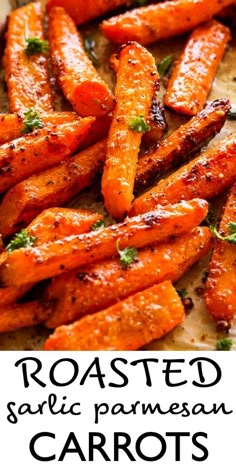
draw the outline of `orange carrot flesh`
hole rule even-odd
[[[49,13],[49,38],[53,69],[59,84],[65,95],[79,115],[84,116],[91,116],[102,117],[114,109],[114,98],[107,85],[98,74],[91,61],[88,57],[84,49],[82,38],[76,28],[75,24],[71,18],[62,7],[53,7]]]
[[[107,149],[107,154],[102,182],[102,191],[104,198],[105,207],[114,218],[118,220],[122,219],[129,210],[133,199],[133,190],[137,163],[140,146],[143,133],[131,129],[130,124],[130,120],[142,117],[147,120],[153,97],[157,88],[158,74],[153,56],[145,49],[136,43],[131,43],[121,49],[117,77],[117,82],[115,93],[117,102],[108,138]]]
[[[113,18],[103,21],[101,28],[104,35],[113,42],[119,44],[123,44],[129,41],[137,41],[143,45],[147,45],[156,41],[173,37],[191,30],[200,24],[209,20],[221,10],[225,6],[230,6],[235,0],[212,0],[208,2],[205,0],[176,0],[174,1],[167,1],[153,5],[139,8]]]
[[[119,7],[119,6],[128,5],[130,4],[130,0],[95,0],[86,0],[86,8],[83,0],[48,0],[47,5],[47,10],[50,11],[53,7],[57,6],[64,7],[73,19],[77,25],[80,25],[99,17],[106,13]]]
[[[231,321],[235,315],[236,311],[236,245],[216,239],[212,259],[210,265],[209,273],[206,285],[205,299],[208,310],[215,321]],[[234,185],[230,192],[219,230],[222,236],[227,236],[229,233],[229,222],[236,222],[236,185]]]
[[[65,124],[36,130],[31,133],[9,143],[5,144],[0,147],[0,193],[4,192],[19,182],[34,174],[50,167],[59,162],[64,158],[75,152],[87,134],[94,119],[88,117]]]
[[[31,236],[35,237],[34,247],[50,242],[55,241],[72,234],[82,234],[90,231],[94,223],[95,223],[103,219],[102,215],[85,210],[81,210],[62,208],[52,208],[43,212],[26,228],[26,232]],[[17,287],[12,287],[0,288],[0,305],[9,305],[16,302],[19,299],[32,288],[31,283]],[[1,260],[7,256],[7,252],[3,252],[1,256]]]
[[[149,151],[141,157],[138,162],[135,183],[136,189],[152,183],[155,177],[159,177],[165,172],[169,170],[172,165],[177,165],[181,162],[183,163],[189,156],[212,138],[219,132],[225,123],[229,111],[231,107],[230,101],[226,99],[220,99],[212,102],[202,111],[195,116],[190,121],[183,125],[166,138],[157,149]]]
[[[131,219],[127,219],[125,222],[89,233],[78,236],[71,236],[55,242],[46,244],[36,248],[29,248],[16,250],[9,254],[6,260],[0,265],[0,280],[5,286],[18,285],[24,283],[32,283],[49,278],[90,263],[102,261],[110,258],[117,254],[117,240],[121,249],[131,246],[138,248],[143,247],[154,242],[163,242],[171,237],[186,233],[198,225],[205,218],[208,208],[207,201],[197,199],[190,202],[182,202],[173,206],[159,207],[156,211],[139,216]]]
[[[59,327],[49,338],[44,345],[44,350],[79,350],[83,351],[98,350],[135,350],[154,340],[162,337],[183,321],[185,317],[183,305],[177,293],[169,281],[162,284],[153,286],[145,291],[138,293],[119,303],[105,310],[93,315],[87,316],[78,321],[72,325]]]
[[[199,27],[193,31],[179,60],[173,72],[169,81],[164,101],[165,105],[171,108],[176,112],[192,116],[201,111],[204,106],[212,86],[215,75],[230,37],[230,31],[227,27],[216,21],[212,21]]]
[[[14,113],[10,114],[6,113],[7,114],[0,114],[0,145],[18,138],[23,134],[24,122],[24,115]],[[47,113],[40,114],[40,118],[44,126],[57,125],[74,121],[79,118],[75,112],[54,112],[45,114]]]
[[[101,142],[67,159],[63,162],[49,169],[31,177],[11,188],[4,197],[0,205],[0,233],[6,237],[24,227],[29,223],[43,210],[55,206],[63,205],[82,190],[92,184],[95,178],[101,173],[105,159],[106,151],[106,140]]]
[[[31,56],[27,56],[25,50],[27,46],[26,39],[31,38],[37,38],[43,41],[43,11],[41,2],[31,3],[15,10],[9,15],[9,19],[4,63],[5,65],[5,77],[7,84],[10,109],[12,113],[24,112],[32,108],[36,108],[40,112],[53,112],[52,97],[49,82],[46,57],[42,54],[35,54]]]
[[[104,219],[102,215],[85,210],[65,208],[51,208],[44,211],[28,226],[27,231],[31,236],[36,237],[36,245],[39,246],[39,245],[58,240],[71,235],[80,234],[89,232],[95,223]]]
[[[188,200],[195,198],[202,198],[211,199],[224,191],[232,185],[236,178],[236,132],[217,144],[171,175],[167,178],[161,181],[149,191],[145,193],[134,201],[130,214],[132,216],[152,210],[159,204],[164,205],[168,203],[175,203],[183,199]]]
[[[48,308],[45,306],[43,306],[36,301],[34,301],[27,304],[18,304],[12,305],[0,306],[0,333],[4,333],[25,327],[32,327],[37,325],[45,321],[48,315]]]
[[[85,315],[94,313],[108,307],[133,294],[166,280],[177,281],[191,266],[208,253],[212,246],[212,234],[208,228],[197,227],[192,232],[167,243],[156,245],[140,250],[137,261],[130,266],[128,270],[124,270],[118,259],[109,260],[102,263],[84,267],[79,270],[68,273],[54,279],[47,288],[44,299],[48,303],[53,307],[51,314],[45,323],[48,328],[52,328],[75,321]]]

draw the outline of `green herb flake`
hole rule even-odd
[[[232,105],[230,111],[228,113],[228,119],[232,121],[235,120],[236,120],[236,105]]]
[[[171,55],[167,55],[169,56],[164,57],[160,62],[157,67],[160,77],[164,77],[168,71],[173,62],[173,56]]]
[[[105,227],[105,220],[101,220],[103,219],[97,221],[92,225],[91,230],[91,231],[95,231],[101,228]]]
[[[94,39],[90,37],[86,37],[84,40],[84,48],[86,52],[87,55],[94,65],[98,67],[100,64],[97,56],[95,52],[95,48],[96,44]]]
[[[232,349],[233,345],[233,340],[230,338],[222,338],[224,339],[219,339],[216,344],[216,350],[221,351],[230,351]]]
[[[6,249],[8,253],[12,253],[13,251],[21,248],[25,248],[32,247],[34,244],[37,238],[30,235],[24,230],[21,230],[20,232],[15,235],[14,239],[12,239],[6,248]]]
[[[147,4],[148,0],[132,0],[132,5],[138,7],[145,6]]]
[[[25,49],[25,52],[27,56],[31,56],[37,54],[47,54],[49,50],[49,48],[48,41],[44,40],[40,40],[39,38],[35,37],[30,38],[30,37],[25,39],[27,45]]]
[[[120,257],[120,261],[124,269],[130,266],[133,262],[137,261],[138,256],[138,252],[136,248],[134,247],[128,247],[121,250],[119,246],[120,241],[118,240],[116,245],[117,251]]]
[[[23,121],[24,128],[22,129],[22,133],[24,133],[24,134],[32,132],[35,128],[42,129],[43,127],[43,123],[40,116],[37,111],[33,109],[29,109],[28,111],[24,113],[25,118]]]
[[[187,297],[188,293],[187,289],[186,288],[182,288],[178,290],[177,291],[177,292],[181,299],[183,299]]]
[[[225,236],[222,236],[218,231],[216,227],[217,226],[212,225],[210,226],[210,230],[211,230],[215,237],[222,241],[228,242],[232,244],[236,245],[236,223],[234,222],[230,222],[228,225],[229,231],[229,235]]]
[[[140,115],[142,116],[131,118],[129,121],[129,127],[130,129],[139,133],[145,133],[151,130],[150,126],[147,123],[143,115]]]

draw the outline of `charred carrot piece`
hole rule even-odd
[[[9,254],[7,258],[0,266],[0,279],[5,286],[18,285],[24,283],[37,282],[58,275],[62,273],[88,264],[92,262],[99,262],[110,258],[116,255],[118,244],[121,250],[129,246],[138,248],[143,247],[154,242],[163,242],[171,237],[186,233],[195,227],[203,220],[207,213],[208,205],[206,201],[197,199],[190,202],[182,202],[173,206],[160,207],[156,211],[133,218],[129,219],[122,223],[79,236],[71,236],[55,242],[46,244],[36,248],[18,249]]]
[[[49,127],[33,131],[33,132],[9,143],[3,144],[0,148],[0,193],[5,192],[14,185],[33,174],[48,168],[59,162],[64,158],[74,153],[87,134],[94,119],[88,117],[69,123],[61,125]]]
[[[24,133],[24,114],[16,113],[7,114],[3,113],[5,114],[0,114],[0,145],[18,138]],[[49,127],[47,126],[57,125],[74,121],[78,119],[78,115],[74,112],[55,112],[51,113],[46,113],[40,114],[40,119],[43,125]]]
[[[47,5],[47,10],[50,11],[53,7],[58,6],[65,8],[69,14],[73,19],[77,25],[81,25],[101,16],[108,12],[116,9],[121,6],[128,5],[132,2],[129,0],[95,0],[87,0],[85,8],[84,0],[48,0]]]
[[[152,210],[159,204],[164,205],[167,203],[175,203],[183,199],[190,200],[197,197],[200,198],[210,199],[220,194],[232,185],[236,178],[236,132],[217,144],[171,175],[167,178],[159,182],[157,185],[134,201],[130,214],[132,216]]]
[[[145,49],[137,43],[130,43],[122,48],[120,53],[115,94],[117,102],[108,138],[107,149],[107,154],[102,182],[102,190],[105,206],[109,213],[117,220],[121,220],[130,209],[133,198],[133,192],[136,169],[142,135],[147,129],[145,127],[149,112],[158,84],[158,74],[153,56]],[[139,130],[139,119],[143,122]]]
[[[150,130],[146,132],[143,136],[143,140],[146,145],[153,145],[153,143],[157,144],[160,140],[167,129],[167,124],[164,111],[164,107],[159,102],[156,94],[155,93],[152,103],[147,121],[148,127],[149,125]],[[119,67],[119,53],[114,53],[110,59],[110,65],[116,74]]]
[[[32,327],[37,325],[45,321],[47,317],[50,312],[46,306],[42,306],[38,301],[34,301],[26,304],[17,304],[4,306],[0,306],[0,333],[4,333],[25,327]]]
[[[103,21],[101,28],[103,33],[108,39],[117,44],[123,44],[129,41],[137,41],[143,45],[147,45],[156,41],[173,37],[191,30],[200,24],[207,21],[211,20],[213,16],[217,14],[224,6],[228,6],[234,3],[234,0],[212,0],[208,2],[204,0],[176,0],[174,1],[167,1],[153,5],[148,6],[135,9],[124,14]]]
[[[35,238],[34,246],[38,246],[50,242],[55,241],[72,234],[82,234],[90,231],[94,224],[99,221],[103,220],[102,215],[85,210],[81,210],[62,208],[52,208],[41,213],[25,230],[28,235]],[[32,285],[28,284],[17,287],[12,287],[0,288],[0,306],[14,303],[32,288]],[[7,255],[6,251],[1,256],[1,262]]]
[[[44,350],[79,350],[83,351],[96,350],[135,350],[154,340],[162,337],[183,321],[185,317],[183,305],[176,291],[169,281],[162,284],[156,285],[142,292],[138,293],[119,303],[105,310],[93,315],[87,316],[71,325],[58,328],[49,338],[44,345]]]
[[[170,78],[164,100],[165,105],[177,112],[187,115],[192,116],[201,111],[204,106],[212,86],[215,75],[230,37],[230,32],[229,28],[214,20],[210,22],[200,26],[193,31],[179,60]]]
[[[102,117],[114,109],[114,98],[107,85],[98,74],[91,61],[87,55],[84,48],[82,39],[72,19],[62,7],[53,7],[49,13],[49,38],[53,69],[59,84],[65,95],[79,115],[84,116],[91,116]]]
[[[4,197],[0,205],[0,232],[6,237],[24,227],[29,223],[43,210],[55,206],[63,205],[82,190],[92,184],[95,178],[101,173],[105,159],[106,151],[106,141],[102,141],[72,157],[66,159],[61,163],[52,167],[49,169],[31,177],[11,188]]]
[[[216,240],[215,242],[215,246],[211,262],[206,286],[205,299],[207,307],[214,320],[218,322],[224,321],[231,322],[236,312],[236,266],[235,262],[236,258],[236,246],[226,241]],[[223,237],[230,234],[229,223],[236,223],[236,185],[234,185],[230,192],[225,208],[219,231]]]
[[[152,183],[155,177],[159,177],[173,166],[182,163],[193,153],[197,151],[200,147],[204,145],[218,133],[225,123],[229,111],[231,107],[230,101],[226,99],[220,99],[212,102],[202,111],[195,116],[188,122],[180,127],[164,140],[162,141],[160,146],[149,151],[140,158],[138,162],[135,183],[136,189]]]
[[[212,234],[208,228],[200,227],[195,229],[190,233],[170,242],[152,246],[139,251],[137,263],[131,265],[128,270],[124,270],[119,260],[115,259],[98,264],[93,264],[56,278],[49,284],[43,300],[52,305],[52,312],[46,322],[47,327],[52,328],[75,321],[85,315],[94,313],[108,307],[133,294],[166,280],[177,281],[191,266],[208,253],[212,246]]]
[[[29,56],[26,51],[27,45],[26,40],[37,39],[37,41],[43,41],[43,11],[41,2],[32,2],[21,8],[14,10],[9,16],[6,47],[4,63],[5,65],[5,77],[7,84],[10,107],[10,111],[14,113],[23,112],[35,107],[39,112],[53,112],[52,96],[50,88],[47,66],[47,57],[42,53],[38,52]]]
[[[102,215],[85,210],[65,208],[51,208],[44,211],[28,226],[27,231],[31,236],[36,237],[36,246],[58,240],[71,235],[86,233],[90,231],[95,223],[104,219]]]

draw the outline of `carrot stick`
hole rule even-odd
[[[50,167],[76,151],[86,135],[94,119],[88,117],[66,124],[36,130],[31,133],[9,143],[4,144],[0,148],[0,194],[19,182],[35,173],[39,172]]]
[[[236,257],[236,247],[228,242],[219,240],[216,240],[208,277],[206,286],[205,299],[207,307],[214,320],[219,322],[223,320],[231,322],[236,312],[236,267],[235,263]],[[222,236],[226,236],[229,235],[229,222],[236,222],[236,185],[234,185],[229,194],[228,200],[225,208],[219,231]]]
[[[139,251],[138,261],[130,266],[128,270],[124,270],[119,260],[114,259],[84,267],[79,270],[65,274],[53,279],[46,290],[44,299],[48,304],[52,303],[52,310],[51,314],[45,323],[47,327],[52,328],[75,321],[85,315],[94,313],[108,307],[121,300],[133,294],[150,287],[154,284],[160,283],[166,280],[177,281],[191,266],[208,253],[212,245],[212,234],[208,228],[198,227],[191,232],[171,242],[151,246]]]
[[[43,40],[43,11],[41,2],[31,3],[19,8],[10,13],[9,18],[4,64],[5,66],[5,77],[7,84],[10,107],[10,112],[24,112],[31,108],[36,108],[40,112],[53,112],[52,97],[49,81],[47,66],[47,60],[44,54],[39,53],[28,56],[26,53],[27,44],[26,39],[38,38],[39,40]]]
[[[229,111],[231,107],[230,101],[226,99],[220,99],[212,102],[202,111],[195,116],[188,122],[180,127],[164,140],[159,147],[154,150],[150,150],[139,159],[137,169],[135,184],[136,189],[152,183],[155,177],[159,177],[173,166],[183,162],[193,153],[211,139],[219,132],[225,123]]]
[[[71,18],[62,7],[53,7],[49,13],[49,38],[53,69],[59,84],[65,95],[79,115],[84,116],[88,116],[92,115],[98,117],[104,116],[114,108],[114,98],[109,90],[107,85],[100,77],[86,53],[83,44],[82,38],[76,28],[75,24]]]
[[[131,3],[130,0],[95,0],[86,0],[86,9],[85,7],[84,0],[47,0],[47,11],[49,11],[55,6],[59,6],[65,8],[69,14],[73,19],[77,25],[81,25],[101,16],[110,11],[118,8],[119,6],[128,5]]]
[[[147,45],[156,41],[173,37],[191,30],[202,23],[208,21],[224,7],[232,4],[235,0],[213,0],[209,1],[203,0],[176,0],[174,1],[167,1],[153,5],[148,6],[135,9],[124,14],[103,21],[101,28],[104,35],[113,42],[118,44],[122,44],[128,41],[137,41],[143,45]]]
[[[0,267],[0,279],[2,283],[8,286],[31,282],[37,282],[58,275],[62,273],[88,264],[92,262],[97,262],[105,260],[117,254],[117,244],[119,243],[120,251],[128,246],[139,248],[154,242],[163,242],[171,237],[186,233],[200,223],[207,214],[208,206],[207,201],[197,199],[190,202],[182,202],[173,206],[160,207],[155,211],[127,220],[125,222],[79,236],[71,236],[55,242],[46,244],[36,248],[33,247],[25,249],[16,250],[9,254],[7,258]]]
[[[25,304],[17,304],[4,306],[0,306],[0,333],[4,333],[25,327],[32,327],[37,325],[45,321],[48,315],[48,309],[45,305],[43,306],[36,301]]]
[[[4,197],[0,205],[0,233],[6,237],[24,227],[29,223],[42,211],[53,206],[63,205],[82,190],[92,184],[96,176],[101,173],[105,159],[106,141],[103,141],[90,148],[85,150],[74,156],[66,159],[61,163],[49,169],[31,177],[11,188]]]
[[[3,113],[5,114],[0,114],[0,145],[18,138],[23,134],[24,124],[24,115],[19,113],[17,114]],[[57,125],[74,121],[78,119],[78,115],[74,112],[52,112],[54,113],[41,114],[40,118],[44,126]]]
[[[233,133],[217,144],[171,175],[167,178],[159,182],[157,185],[134,201],[130,214],[132,216],[152,210],[159,204],[175,203],[183,199],[188,200],[195,198],[211,199],[224,191],[232,185],[236,178],[236,133]]]
[[[71,235],[80,234],[89,232],[95,223],[104,219],[102,215],[85,210],[65,208],[51,208],[44,211],[28,226],[27,231],[31,236],[36,237],[36,245],[39,246],[46,243],[55,241]]]
[[[193,31],[177,64],[170,78],[164,100],[165,105],[169,107],[178,113],[182,113],[186,115],[192,116],[201,111],[206,101],[212,85],[218,67],[225,51],[226,46],[230,38],[230,31],[227,27],[216,21],[212,20],[211,22],[200,26]]]
[[[138,293],[119,303],[105,310],[91,316],[87,316],[71,325],[59,327],[49,338],[44,345],[44,350],[79,350],[83,351],[96,350],[135,350],[154,340],[162,337],[183,321],[185,316],[183,306],[177,293],[169,281],[156,285],[142,292]]]
[[[139,132],[131,127],[131,123],[142,116],[146,122],[158,82],[158,74],[153,56],[145,49],[136,43],[131,43],[121,48],[115,93],[117,102],[109,134],[107,146],[107,155],[104,172],[102,180],[102,191],[104,198],[105,206],[109,213],[116,219],[121,220],[129,210],[133,199],[133,191],[137,162],[142,136],[144,129]]]
[[[41,213],[25,230],[27,234],[35,238],[34,246],[38,246],[50,242],[55,241],[72,234],[82,234],[90,231],[94,223],[100,221],[104,218],[99,214],[84,210],[80,210],[63,208],[52,208]],[[32,288],[32,284],[28,284],[15,287],[0,288],[0,305],[9,305],[16,302],[19,299]],[[2,261],[8,256],[6,251],[0,256],[0,260]]]

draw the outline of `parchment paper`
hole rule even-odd
[[[208,267],[209,256],[194,266],[178,283],[179,288],[186,288],[189,296],[193,298],[194,308],[186,318],[185,322],[164,338],[149,345],[144,349],[157,350],[215,350],[219,335],[216,331],[216,325],[211,320],[201,296],[196,295],[195,289],[203,286],[202,279]],[[236,36],[231,42],[217,73],[209,100],[226,97],[236,104]],[[23,329],[16,332],[0,335],[0,350],[39,350],[50,331],[40,327],[32,329]],[[113,89],[114,83],[114,76],[110,69],[108,59],[113,50],[110,44],[98,31],[97,25],[94,24],[82,29],[83,34],[90,34],[96,39],[96,51],[100,61],[99,71],[103,77]],[[100,192],[99,188],[82,192],[70,205],[95,211],[104,211]],[[177,58],[185,43],[187,36],[160,43],[150,47],[150,51],[154,54],[158,61],[166,55],[172,54]],[[0,86],[0,112],[8,111],[8,105],[3,78],[3,74],[1,71]],[[212,140],[211,145],[236,129],[236,121],[227,121],[222,131]],[[187,120],[168,111],[167,116],[170,132]],[[235,341],[234,349],[236,350],[236,323],[233,323],[229,336]],[[68,106],[61,96],[57,97],[57,108],[67,108]],[[1,40],[1,50],[3,50],[3,40]],[[161,96],[165,90],[162,85]]]

